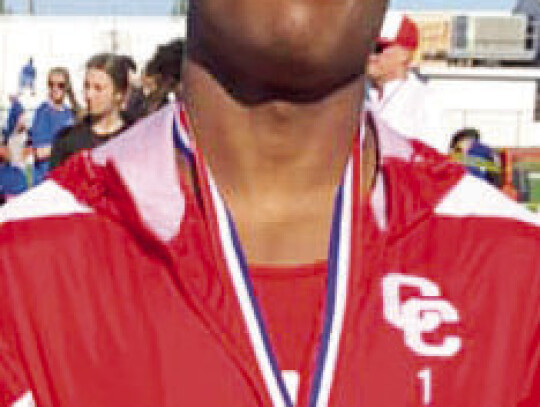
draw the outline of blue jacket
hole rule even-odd
[[[57,110],[48,102],[43,102],[36,110],[30,133],[33,147],[41,147],[51,145],[59,131],[68,126],[72,125],[74,121],[74,116],[72,111],[66,107],[61,110]]]

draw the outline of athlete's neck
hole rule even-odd
[[[295,103],[276,99],[250,104],[240,102],[229,94],[216,80],[197,64],[188,62],[184,78],[184,98],[194,137],[218,183],[232,189],[238,194],[248,195],[282,191],[286,194],[298,193],[323,185],[336,186],[340,179],[351,148],[352,141],[358,130],[363,94],[363,81],[357,81],[316,102],[306,103]]]
[[[223,88],[216,79],[196,63],[188,61],[184,77],[184,97],[193,136],[214,176],[219,189],[231,211],[240,235],[248,261],[270,264],[314,261],[326,258],[336,188],[340,183],[351,149],[354,137],[358,134],[364,91],[363,80],[357,80],[316,101],[296,103],[275,98],[251,104],[239,101]]]

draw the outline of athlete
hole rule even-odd
[[[363,111],[365,62],[385,11],[384,0],[337,0],[330,2],[307,0],[199,0],[190,4],[183,101],[160,110],[103,146],[73,156],[42,185],[8,203],[0,213],[4,223],[0,233],[0,388],[3,405],[14,406],[411,406],[538,406],[539,236],[535,218],[427,146],[397,136],[371,113]]]

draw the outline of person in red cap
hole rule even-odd
[[[410,69],[419,41],[419,30],[415,23],[406,15],[389,14],[384,21],[380,37],[376,39],[374,49],[369,59],[367,71],[371,86],[367,93],[368,97],[368,107],[375,112],[392,128],[408,137],[418,139],[435,148],[440,152],[446,153],[448,146],[448,141],[439,125],[443,122],[441,105],[435,93]]]

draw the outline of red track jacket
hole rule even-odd
[[[427,147],[393,134],[375,119],[382,164],[369,202],[358,202],[359,162],[353,156],[337,196],[323,323],[309,379],[301,382],[294,398],[275,360],[230,219],[210,176],[200,175],[200,197],[195,197],[175,170],[175,141],[180,149],[189,149],[179,110],[169,106],[99,149],[76,156],[53,174],[53,178],[0,209],[0,384],[0,406],[80,407],[279,406],[319,406],[392,407],[400,406],[533,407],[540,406],[540,236],[538,219]],[[196,157],[199,173],[206,170]]]

